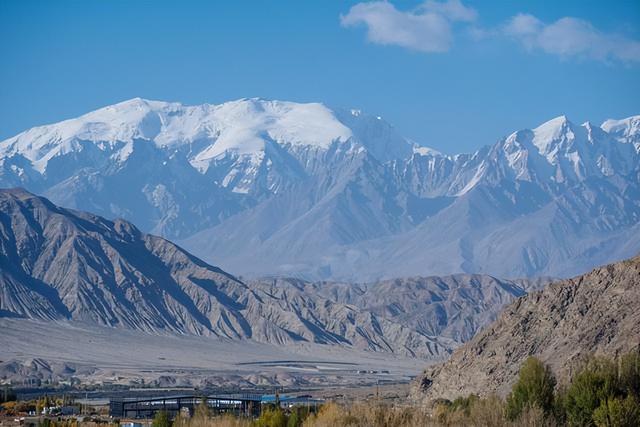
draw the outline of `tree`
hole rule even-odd
[[[546,414],[550,414],[553,410],[554,404],[554,390],[556,381],[549,367],[534,357],[530,357],[522,364],[519,374],[518,380],[507,399],[506,411],[508,419],[515,420],[518,418],[525,408],[537,406]]]
[[[294,412],[291,412],[288,418],[287,425],[287,427],[298,427],[302,424],[302,420],[299,418],[298,413],[297,411],[292,411]]]
[[[625,399],[621,398],[607,399],[593,412],[593,420],[598,427],[636,427],[640,425],[640,404],[634,396],[629,395]]]
[[[287,417],[280,408],[270,409],[264,409],[261,415],[256,421],[256,427],[287,427]]]
[[[616,366],[610,360],[602,358],[593,358],[586,366],[583,370],[578,373],[567,390],[565,401],[565,408],[568,425],[585,426],[589,426],[594,425],[593,415],[595,410],[603,404],[608,399],[613,399],[619,396],[620,390],[618,374]]]
[[[298,427],[302,426],[304,421],[309,415],[309,408],[302,406],[297,406],[292,408],[291,412],[288,418],[287,427]]]
[[[152,427],[171,427],[171,420],[167,411],[163,410],[157,412],[156,413],[152,422]]]
[[[452,412],[460,411],[464,413],[464,414],[468,416],[472,407],[479,399],[478,395],[471,394],[466,397],[459,397],[454,400],[449,407],[449,411]]]
[[[619,371],[620,385],[624,392],[637,398],[640,399],[640,353],[636,352],[632,352],[622,356],[620,360]]]

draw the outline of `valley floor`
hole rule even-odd
[[[3,332],[0,341],[0,377],[17,384],[73,381],[96,386],[193,387],[227,389],[280,386],[301,388],[359,386],[408,382],[420,372],[429,361],[408,358],[388,353],[375,353],[337,346],[304,343],[287,346],[278,346],[247,340],[232,340],[183,335],[153,335],[138,331],[85,325],[75,322],[43,322],[30,320],[2,318],[0,328]]]

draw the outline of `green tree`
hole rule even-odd
[[[297,406],[292,408],[291,412],[288,418],[287,427],[299,427],[303,425],[303,423],[309,415],[309,408],[302,406]]]
[[[598,427],[635,427],[640,426],[640,402],[633,396],[629,395],[625,399],[621,398],[607,399],[593,412],[593,420]]]
[[[164,410],[163,410],[156,412],[156,413],[152,422],[152,427],[171,427],[171,420],[168,412]]]
[[[568,389],[565,399],[565,408],[568,424],[578,426],[590,426],[594,425],[593,415],[595,410],[604,402],[608,399],[613,399],[619,396],[620,390],[618,374],[616,366],[610,360],[602,358],[594,358],[587,364],[585,368],[576,375]]]
[[[267,408],[262,411],[260,417],[256,421],[256,427],[287,427],[287,418],[283,411],[279,408]]]
[[[506,412],[508,418],[512,420],[516,420],[525,408],[537,406],[546,414],[552,413],[554,406],[554,390],[556,381],[549,367],[534,357],[529,357],[523,364],[520,370],[518,379],[507,399]]]
[[[287,427],[299,427],[302,423],[302,421],[299,416],[297,411],[294,411],[289,415],[287,423]]]
[[[566,409],[567,395],[567,385],[563,384],[559,384],[556,388],[554,399],[554,403],[553,414],[556,421],[558,425],[566,425],[567,423]]]
[[[640,354],[636,351],[622,356],[620,360],[619,371],[620,386],[626,394],[631,395],[640,400]]]

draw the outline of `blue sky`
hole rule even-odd
[[[356,1],[172,1],[5,1],[0,2],[0,115],[0,140],[30,127],[76,116],[93,109],[134,97],[191,103],[217,103],[244,97],[260,97],[304,102],[317,100],[332,106],[359,108],[385,118],[409,138],[448,153],[471,151],[517,129],[531,127],[563,113],[576,122],[640,115],[640,1],[498,1],[428,2],[406,1],[360,4]]]

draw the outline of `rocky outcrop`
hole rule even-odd
[[[640,256],[632,259],[598,268],[585,275],[551,284],[544,290],[532,293],[519,299],[507,307],[497,320],[456,351],[446,363],[426,369],[415,388],[414,396],[420,400],[450,399],[472,393],[482,395],[494,393],[506,396],[514,382],[522,362],[530,355],[534,355],[550,366],[561,381],[571,376],[572,372],[589,354],[615,356],[632,350],[640,346]]]

